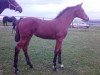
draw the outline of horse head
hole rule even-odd
[[[83,3],[79,4],[76,6],[75,14],[75,18],[76,17],[80,18],[86,21],[90,20],[89,19],[89,18],[86,14],[83,8],[82,9],[82,5]]]
[[[22,9],[20,5],[14,0],[7,0],[8,2],[8,8],[13,9],[11,10],[19,11],[21,14],[22,10]]]

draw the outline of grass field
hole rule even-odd
[[[55,45],[55,41],[53,40],[47,40],[41,39],[37,37],[33,36],[30,43],[28,52],[31,59],[31,61],[34,67],[34,70],[29,68],[26,64],[24,55],[22,49],[19,55],[19,69],[20,71],[18,75],[100,75],[100,27],[91,27],[88,29],[69,29],[68,35],[67,36],[64,40],[63,43],[62,60],[65,67],[64,66],[64,70],[60,70],[57,72],[53,72],[52,69],[52,65],[53,53]],[[14,41],[14,32],[12,35],[12,29],[10,26],[6,26],[4,27],[0,26],[0,75],[14,75],[13,66],[12,66],[13,64],[14,48],[16,44]]]

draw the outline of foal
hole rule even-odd
[[[56,71],[57,68],[56,65],[58,59],[58,62],[61,66],[62,68],[63,66],[61,59],[62,43],[64,38],[66,37],[69,25],[70,25],[73,20],[73,19],[77,17],[82,19],[86,21],[90,20],[89,19],[88,17],[81,6],[83,5],[81,4],[78,5],[66,8],[59,14],[58,15],[57,17],[51,20],[43,20],[32,17],[28,17],[21,20],[20,21],[18,25],[17,24],[16,32],[15,41],[18,42],[15,48],[14,64],[15,69],[15,73],[17,73],[18,69],[17,65],[18,63],[18,55],[20,51],[21,47],[23,49],[26,59],[27,64],[31,67],[29,68],[33,68],[33,66],[30,61],[27,51],[28,51],[28,47],[30,39],[31,39],[32,35],[34,35],[41,38],[46,39],[51,39],[56,40],[56,44],[54,52],[54,57],[53,62],[54,70]]]

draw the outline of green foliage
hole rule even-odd
[[[57,72],[53,72],[52,69],[52,62],[54,49],[55,45],[55,41],[53,40],[47,40],[41,39],[37,37],[33,36],[30,43],[28,52],[31,59],[31,61],[34,67],[34,70],[29,68],[26,64],[25,58],[22,49],[19,55],[19,69],[20,71],[18,75],[100,75],[100,27],[96,27],[98,28],[82,29],[69,29],[68,35],[67,36],[64,40],[63,42],[62,53],[62,60],[65,67],[64,66],[64,70],[60,70]],[[6,26],[4,27],[0,26],[0,75],[13,75],[14,70],[13,69],[14,48],[16,44],[14,41],[14,32],[12,35],[12,29],[9,25],[8,27]]]

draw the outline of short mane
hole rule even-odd
[[[71,6],[73,7],[68,7],[63,10],[57,15],[55,19],[59,18],[60,16],[68,10],[74,8],[76,6]]]

